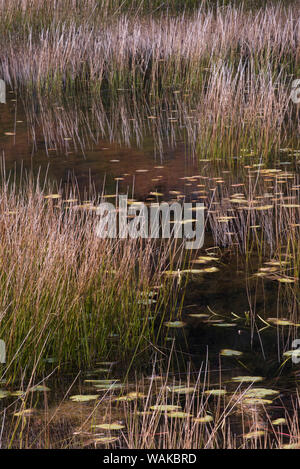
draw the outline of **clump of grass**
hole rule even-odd
[[[168,243],[137,239],[100,239],[96,231],[98,220],[92,201],[76,202],[74,192],[63,198],[61,193],[47,194],[31,182],[25,183],[22,188],[4,181],[0,193],[1,216],[0,221],[1,242],[0,253],[1,315],[0,336],[7,344],[7,364],[4,374],[12,379],[19,376],[21,370],[43,372],[50,356],[59,367],[84,367],[96,359],[110,359],[114,357],[125,357],[130,351],[131,357],[147,343],[156,338],[155,320],[161,321],[166,311],[171,312],[176,299],[171,292],[171,285],[161,272],[171,262],[175,262],[173,255],[181,249]]]

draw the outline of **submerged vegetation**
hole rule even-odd
[[[0,104],[0,142],[3,158],[0,197],[0,339],[5,339],[7,362],[0,365],[0,446],[11,448],[140,448],[144,449],[251,448],[293,448],[300,445],[297,350],[293,344],[300,328],[300,188],[299,105],[291,99],[292,82],[300,76],[300,26],[297,2],[264,1],[260,2],[215,1],[97,0],[0,0],[0,76],[7,84],[7,104]],[[202,203],[205,216],[205,244],[201,250],[187,251],[180,239],[104,239],[97,237],[98,202],[116,202],[119,194],[127,194],[128,204],[174,202]]]

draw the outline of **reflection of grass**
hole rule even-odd
[[[166,92],[175,91],[175,97],[181,101],[186,92],[197,98],[193,115],[196,122],[195,143],[199,142],[199,152],[217,157],[237,156],[242,151],[255,154],[261,152],[266,156],[279,147],[297,126],[298,119],[297,108],[290,100],[291,82],[298,72],[299,54],[297,47],[297,10],[292,6],[261,9],[258,13],[234,7],[201,10],[189,15],[171,15],[166,13],[156,16],[131,11],[126,16],[122,7],[109,14],[100,2],[77,3],[78,7],[70,8],[71,2],[59,2],[60,8],[38,1],[21,12],[14,2],[4,3],[0,11],[0,26],[3,30],[0,42],[0,50],[3,58],[0,67],[4,79],[16,90],[28,91],[43,98],[46,94],[57,100],[60,95],[72,95],[87,89],[96,93],[100,91],[109,92],[109,102],[117,101],[120,88],[132,90],[136,99],[151,95],[154,101]]]
[[[29,185],[18,193],[4,183],[0,194],[1,214],[0,279],[1,289],[0,299],[1,309],[0,337],[5,340],[7,348],[7,367],[6,376],[16,376],[21,369],[30,371],[36,368],[39,373],[46,368],[49,359],[59,366],[87,365],[94,359],[109,359],[113,356],[126,357],[130,351],[129,359],[149,341],[155,341],[154,322],[158,314],[163,317],[164,310],[172,311],[172,299],[170,295],[170,282],[160,273],[172,258],[173,249],[170,243],[150,240],[108,240],[97,238],[96,231],[97,216],[87,203],[80,206],[75,201],[64,202],[55,194],[45,199],[42,193]]]

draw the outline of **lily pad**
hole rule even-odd
[[[117,423],[112,423],[108,424],[102,423],[104,424],[93,425],[93,428],[96,428],[104,430],[120,430],[124,428],[125,428],[125,426],[121,424]]]
[[[0,390],[0,399],[2,399],[8,397],[10,394],[10,392],[5,390]]]
[[[223,349],[220,351],[220,355],[225,356],[240,356],[244,353],[236,350],[228,349]]]
[[[70,399],[74,402],[86,402],[90,401],[95,400],[100,396],[97,395],[75,395],[70,397]]]
[[[242,404],[249,405],[269,405],[273,403],[273,401],[268,399],[258,398],[247,398],[242,400]]]
[[[208,423],[212,421],[213,421],[213,417],[210,415],[204,415],[206,416],[194,418],[193,421],[193,422],[198,423]]]
[[[138,399],[142,399],[147,397],[145,394],[137,392],[131,392],[126,395],[118,397],[115,399],[113,400],[117,401],[121,401],[120,402],[124,401],[125,402],[129,402]]]
[[[167,416],[171,418],[177,418],[182,419],[190,417],[192,417],[192,415],[188,413],[184,412],[176,411],[172,412],[167,413]]]
[[[212,390],[207,390],[206,389],[205,394],[216,396],[221,396],[226,394],[227,392],[226,390],[222,389],[210,389]]]
[[[257,430],[259,431],[250,432],[243,435],[244,438],[247,439],[257,438],[262,436],[266,435],[266,432],[261,430]]]
[[[227,323],[221,322],[223,323],[219,322],[221,323],[213,323],[212,325],[216,327],[225,327],[223,328],[232,327],[236,327],[236,324],[231,323]]]
[[[103,385],[110,385],[114,384],[120,380],[113,379],[115,380],[109,379],[88,379],[83,381],[86,383],[96,384]]]
[[[163,324],[167,327],[174,328],[181,328],[185,326],[186,324],[185,322],[181,321],[168,321]]]
[[[29,408],[30,409],[25,409],[21,411],[14,413],[14,416],[17,417],[25,417],[31,415],[35,412],[35,409]]]
[[[294,324],[294,323],[288,320],[283,318],[284,319],[276,318],[268,318],[267,321],[272,324],[280,326],[293,326]]]
[[[181,409],[181,407],[176,405],[166,404],[165,405],[161,404],[162,405],[154,405],[150,407],[150,410],[154,411],[165,412],[171,412],[176,411]]]
[[[263,380],[265,378],[258,376],[237,376],[232,378],[232,381],[236,382],[247,383],[251,382],[252,383],[259,382]]]
[[[99,438],[95,438],[92,442],[92,443],[99,444],[105,444],[105,445],[113,443],[119,440],[119,438],[117,437],[101,437]]]
[[[287,423],[285,418],[279,418],[274,420],[273,419],[272,424],[276,426],[279,425],[285,425]]]
[[[192,313],[188,315],[190,316],[188,317],[191,317],[201,319],[208,318],[209,316],[208,314],[200,313]]]
[[[36,392],[34,391],[41,392],[45,392],[50,391],[50,388],[44,385],[37,385],[30,389],[31,392]]]
[[[244,395],[244,397],[255,398],[263,398],[269,396],[274,396],[279,394],[279,391],[273,390],[274,389],[260,388],[251,388],[253,389],[249,389]]]
[[[172,392],[179,394],[189,394],[195,392],[196,388],[195,387],[191,387],[185,386],[181,385],[183,386],[168,386],[167,389]]]

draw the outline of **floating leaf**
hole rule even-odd
[[[96,428],[104,430],[121,430],[121,429],[125,428],[125,426],[121,424],[117,423],[113,423],[107,424],[104,423],[104,424],[93,425],[93,428]]]
[[[193,313],[189,314],[189,317],[192,317],[200,319],[209,317],[209,315],[202,313]]]
[[[268,405],[274,403],[272,402],[274,401],[265,399],[259,398],[245,398],[247,399],[243,399],[242,404],[251,405]]]
[[[227,349],[223,349],[220,351],[220,355],[225,356],[240,356],[244,353],[236,350]]]
[[[36,392],[34,391],[41,392],[45,392],[50,391],[50,388],[44,385],[38,385],[33,387],[29,390],[32,392]]]
[[[13,391],[11,394],[11,396],[18,397],[20,397],[24,395],[25,393],[25,392],[21,390],[16,390],[18,391]]]
[[[294,323],[284,318],[283,319],[277,318],[269,318],[266,320],[272,324],[280,326],[290,326],[294,325]]]
[[[43,197],[46,199],[57,199],[61,198],[61,195],[59,194],[50,194],[46,196]]]
[[[172,412],[167,413],[167,416],[171,418],[177,418],[182,419],[190,417],[192,417],[192,415],[188,413],[184,412],[176,411]]]
[[[101,391],[112,390],[122,389],[124,386],[124,385],[120,383],[121,384],[115,383],[117,384],[103,384],[99,385],[95,384],[94,386],[97,390]]]
[[[163,324],[167,327],[174,328],[180,328],[185,326],[186,324],[185,322],[179,321],[168,321]]]
[[[100,438],[96,438],[89,443],[102,444],[110,444],[115,442],[119,440],[119,438],[117,437],[98,437]]]
[[[13,414],[16,417],[25,417],[29,415],[32,415],[35,411],[35,409],[29,408],[30,409],[25,409],[21,411],[17,412]]]
[[[293,350],[287,351],[283,353],[283,356],[288,357],[300,358],[300,349],[297,349]]]
[[[205,394],[216,396],[221,396],[226,394],[227,392],[226,390],[222,389],[210,389],[212,390],[207,390],[206,389]]]
[[[232,381],[237,382],[247,383],[249,382],[253,383],[262,381],[265,378],[258,376],[239,376],[232,378]]]
[[[260,388],[252,388],[245,392],[244,397],[257,398],[263,398],[269,396],[274,396],[279,394],[279,391],[273,390],[274,389]]]
[[[95,400],[100,396],[97,395],[75,395],[70,397],[70,399],[74,402],[86,402],[90,401]]]
[[[266,432],[261,430],[257,430],[257,431],[247,433],[242,436],[246,439],[258,438],[258,437],[266,435]]]
[[[127,395],[118,397],[113,400],[117,401],[121,401],[120,402],[124,401],[125,402],[129,402],[140,398],[141,399],[148,397],[145,394],[137,392],[132,392],[128,394]]]
[[[231,323],[227,323],[221,322],[223,323],[219,322],[221,323],[213,323],[212,325],[216,327],[236,327],[236,324]]]
[[[277,278],[278,283],[279,282],[282,283],[290,284],[295,282],[295,280],[296,279],[292,278],[280,277],[282,278]]]
[[[285,425],[286,423],[286,419],[284,418],[279,418],[274,420],[273,419],[272,424],[276,426],[279,425]]]
[[[294,443],[290,444],[286,444],[282,446],[284,447],[281,448],[286,449],[300,449],[300,443]]]
[[[172,392],[179,394],[187,394],[192,393],[197,389],[194,387],[188,387],[181,385],[183,386],[178,385],[180,386],[168,386],[167,389]]]
[[[213,421],[213,417],[212,416],[207,414],[208,415],[206,415],[202,417],[198,417],[193,419],[193,422],[198,423],[208,423],[212,421]]]
[[[176,411],[181,409],[181,407],[177,405],[165,404],[166,405],[163,404],[159,405],[154,405],[150,407],[150,410],[154,411],[165,412],[171,412]]]
[[[86,383],[89,383],[103,385],[111,385],[119,381],[120,380],[114,379],[88,379],[83,381]]]

